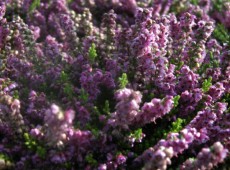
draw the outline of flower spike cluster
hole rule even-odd
[[[229,0],[117,0],[0,0],[0,169],[69,170],[81,169],[92,170],[142,169],[149,170],[188,169],[229,169],[230,131],[230,6]]]

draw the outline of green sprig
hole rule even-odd
[[[217,24],[217,25],[213,32],[213,36],[218,40],[223,43],[228,43],[226,44],[230,45],[230,35],[228,31],[224,26],[223,24]]]
[[[140,128],[136,130],[129,135],[130,137],[134,137],[136,139],[141,139],[142,135],[142,128]]]
[[[180,95],[178,95],[173,98],[174,107],[177,107],[179,103]]]
[[[64,89],[63,89],[65,94],[67,95],[69,99],[72,99],[73,97],[74,91],[72,86],[70,85],[72,84],[67,83],[65,84],[64,85]]]
[[[119,77],[118,82],[119,80],[119,85],[121,89],[125,88],[128,83],[128,78],[126,73],[123,73],[121,77]]]
[[[68,74],[63,71],[62,71],[60,75],[60,81],[63,83],[65,83],[69,81],[69,77]]]
[[[36,141],[36,140],[31,137],[28,133],[24,133],[25,144],[27,148],[34,151],[42,158],[44,158],[46,154],[46,152],[45,148],[39,145]]]
[[[29,8],[29,13],[32,13],[34,10],[40,6],[40,0],[33,0],[33,1]]]
[[[190,0],[190,3],[194,5],[198,5],[198,2],[200,1],[196,0]]]
[[[178,118],[175,122],[172,123],[172,127],[170,131],[171,132],[179,132],[181,129],[182,131],[183,125],[186,121],[185,120],[185,119]]]
[[[97,55],[96,47],[94,43],[92,43],[91,47],[89,49],[89,59],[91,64],[94,63],[95,59],[96,59]]]
[[[88,100],[89,94],[83,89],[85,88],[81,88],[80,92],[80,96],[79,97],[83,102],[87,102]]]
[[[212,85],[212,77],[209,77],[207,80],[206,78],[202,84],[202,88],[203,92],[205,92],[209,91],[209,90]]]
[[[110,105],[108,100],[106,100],[105,103],[103,110],[104,113],[109,114],[110,114]]]
[[[216,9],[218,11],[222,11],[224,6],[224,3],[228,1],[229,0],[212,0],[213,5],[214,9]]]
[[[97,160],[93,158],[93,154],[92,153],[88,153],[90,154],[87,154],[85,158],[86,162],[93,166],[96,166],[97,164]]]

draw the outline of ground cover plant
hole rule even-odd
[[[230,0],[67,0],[0,0],[0,169],[33,170],[76,170],[80,169],[91,170],[122,170],[126,169],[135,170],[141,169],[146,170],[191,170],[228,169],[230,165],[230,36]]]

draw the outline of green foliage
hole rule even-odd
[[[182,130],[185,124],[186,124],[186,120],[184,119],[179,118],[174,122],[172,122],[172,124],[169,130],[167,130],[167,133],[165,130],[164,134],[164,138],[166,138],[169,133],[176,133]]]
[[[93,158],[93,155],[94,154],[90,153],[86,155],[85,159],[87,163],[93,166],[96,166],[97,164],[97,160]]]
[[[212,0],[213,5],[214,9],[220,12],[223,10],[224,4],[225,2],[229,2],[229,0]]]
[[[0,153],[0,169],[4,170],[13,169],[13,164],[9,156],[3,153]]]
[[[219,61],[214,58],[213,53],[214,52],[210,52],[210,59],[209,63],[204,63],[200,68],[198,71],[198,72],[200,75],[205,72],[207,68],[215,68],[219,67]]]
[[[89,97],[88,93],[82,88],[80,91],[80,94],[79,99],[81,99],[85,104],[88,100],[88,96]]]
[[[40,157],[44,158],[46,154],[46,152],[45,148],[41,147],[42,146],[37,146],[36,152]]]
[[[39,145],[36,140],[33,139],[28,133],[24,133],[25,144],[27,148],[34,151],[42,158],[44,158],[46,154],[46,152],[45,148]]]
[[[209,89],[212,85],[212,77],[209,77],[207,80],[206,78],[202,84],[202,88],[203,92],[205,92],[209,91]]]
[[[184,119],[179,118],[174,122],[172,124],[172,128],[171,126],[170,132],[180,132],[178,131],[182,130],[184,123],[185,125],[186,120]]]
[[[59,81],[62,85],[63,83],[63,89],[65,96],[66,94],[68,98],[71,99],[73,98],[74,90],[73,91],[73,86],[71,84],[70,79],[68,74],[63,71],[62,71],[60,75]]]
[[[39,90],[45,92],[48,88],[48,86],[46,82],[42,83],[39,87]]]
[[[228,93],[223,96],[223,100],[221,101],[228,103],[229,103],[230,106],[230,93]]]
[[[174,107],[177,107],[179,103],[180,95],[178,95],[173,98]]]
[[[210,64],[206,63],[205,64],[201,64],[203,65],[199,68],[198,73],[199,75],[203,75],[201,74],[203,73],[207,70],[206,69],[211,67],[211,64],[209,63]]]
[[[184,61],[180,61],[179,64],[177,64],[176,70],[180,70],[184,64]]]
[[[72,88],[71,84],[67,83],[65,84],[64,85],[64,89],[63,89],[65,94],[67,95],[69,99],[72,99],[73,97],[74,91],[73,90],[73,86]]]
[[[228,43],[226,44],[230,45],[230,35],[228,31],[224,26],[223,24],[217,24],[217,25],[213,32],[213,36],[218,40],[223,43]]]
[[[142,137],[142,128],[140,128],[136,130],[129,135],[129,136],[134,138],[137,139],[141,139]]]
[[[69,81],[69,77],[68,74],[63,71],[62,71],[60,75],[60,81],[63,83],[65,83]]]
[[[128,83],[128,78],[126,73],[123,73],[121,77],[120,76],[118,80],[119,82],[119,86],[121,89],[125,88]]]
[[[174,0],[170,8],[170,12],[176,13],[176,14],[180,13],[185,10],[186,10],[186,6],[184,2],[180,0]]]
[[[26,144],[27,148],[32,149],[36,146],[36,142],[33,140],[32,139],[29,135],[28,133],[24,133],[25,142],[25,146]]]
[[[100,114],[100,112],[97,106],[94,106],[93,109],[93,113],[94,111],[95,115],[99,116]]]
[[[94,139],[98,139],[100,136],[100,131],[96,125],[96,124],[87,123],[85,126],[85,128],[91,132],[91,134],[96,138]]]
[[[224,95],[222,99],[222,103],[223,102],[228,104],[228,109],[227,107],[226,113],[229,114],[230,112],[230,93],[228,93]]]
[[[139,143],[135,144],[135,153],[138,155],[142,153],[144,149],[145,150],[148,149],[150,147],[154,146],[159,140],[163,138],[167,131],[166,130],[166,125],[168,124],[163,124],[161,125],[160,125],[156,128],[155,128],[153,133],[151,133],[151,136],[148,136],[148,133],[147,136],[144,138],[143,139],[141,143]],[[141,137],[141,135],[142,131],[136,131],[138,132],[134,132],[132,137]]]
[[[22,88],[20,92],[20,98],[24,98],[28,97],[28,96],[30,92],[30,90],[26,87],[24,88]]]
[[[155,145],[160,139],[165,138],[166,138],[169,133],[174,132],[179,132],[183,129],[186,124],[187,123],[185,119],[178,118],[175,122],[169,123],[162,122],[162,124],[160,124],[155,128],[154,133],[151,134],[151,137],[146,136],[143,140],[143,142],[138,145],[137,143],[137,150],[136,150],[139,154],[139,152],[143,152],[143,150],[145,150],[150,147]],[[141,137],[142,131],[142,129],[139,129],[132,134],[135,137]]]
[[[15,99],[19,99],[19,94],[18,90],[15,90],[13,93],[13,98]]]
[[[0,160],[4,160],[5,162],[10,161],[10,159],[6,154],[0,153]]]
[[[32,13],[34,10],[40,6],[40,0],[33,0],[33,1],[29,8],[29,13]]]
[[[106,99],[105,104],[103,110],[104,113],[109,114],[110,114],[110,107],[108,99],[107,101]]]
[[[194,5],[198,5],[198,2],[200,1],[196,0],[190,0],[190,3]]]
[[[94,63],[95,59],[96,59],[97,55],[96,47],[94,43],[92,43],[91,47],[89,49],[89,60],[91,64]]]
[[[99,130],[94,128],[95,129],[91,129],[91,133],[97,138],[99,137],[99,133],[100,131]]]

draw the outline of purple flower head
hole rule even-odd
[[[180,26],[187,32],[191,32],[192,30],[192,26],[193,28],[196,24],[195,23],[196,16],[189,13],[185,13],[180,19]],[[199,23],[198,24],[199,26]]]
[[[11,105],[11,108],[13,112],[20,112],[20,101],[17,99],[13,100],[13,101]]]
[[[222,85],[224,84],[219,82],[215,84],[216,85],[211,86],[208,92],[209,94],[213,99],[214,100],[216,100],[220,98],[223,94],[225,90],[224,86]]]
[[[53,58],[57,57],[60,53],[60,49],[61,45],[59,44],[58,43],[55,38],[49,35],[46,37],[46,39],[45,54],[53,59]]]
[[[119,154],[116,159],[118,165],[120,165],[125,163],[127,158],[123,155],[121,154]]]
[[[61,14],[59,18],[60,18],[60,22],[61,26],[65,32],[69,32],[73,31],[74,27],[74,23],[71,19],[69,15],[63,14]]]
[[[140,114],[139,109],[139,105],[141,102],[142,96],[140,92],[139,91],[135,91],[131,89],[124,88],[119,90],[115,93],[115,97],[118,102],[115,107],[116,108],[116,112],[113,113],[111,119],[109,119],[108,123],[111,124],[118,126],[122,126],[125,127],[129,125],[133,125],[135,122],[135,120],[138,116]]]
[[[189,159],[184,162],[181,166],[181,170],[185,170],[189,169],[193,170],[198,169],[212,169],[219,163],[224,162],[222,161],[226,158],[228,151],[227,149],[224,149],[223,145],[219,142],[217,142],[213,144],[211,148],[203,148],[199,153],[195,159]]]
[[[65,117],[65,121],[69,124],[73,124],[72,123],[75,117],[75,112],[72,110],[68,110],[64,113]]]
[[[173,107],[173,97],[171,96],[167,96],[162,100],[156,98],[152,99],[152,101],[143,105],[141,109],[141,113],[137,120],[144,124],[151,122],[154,122],[155,120],[156,119],[163,116],[169,112]]]
[[[230,146],[230,132],[229,97],[230,87],[229,30],[230,2],[219,3],[211,0],[192,1],[152,0],[0,0],[0,140],[0,164],[5,161],[4,167],[10,165],[10,169],[94,169],[103,170],[128,169],[165,170],[169,168],[179,167],[193,170],[214,168],[227,157]],[[178,157],[186,157],[192,154],[194,158],[186,160],[181,166]],[[227,166],[227,163],[219,167]],[[196,151],[201,148],[200,152]]]
[[[3,19],[4,16],[6,11],[6,6],[4,2],[0,2],[0,20]]]
[[[100,166],[99,164],[98,170],[107,170],[107,165],[105,164],[101,164]]]

